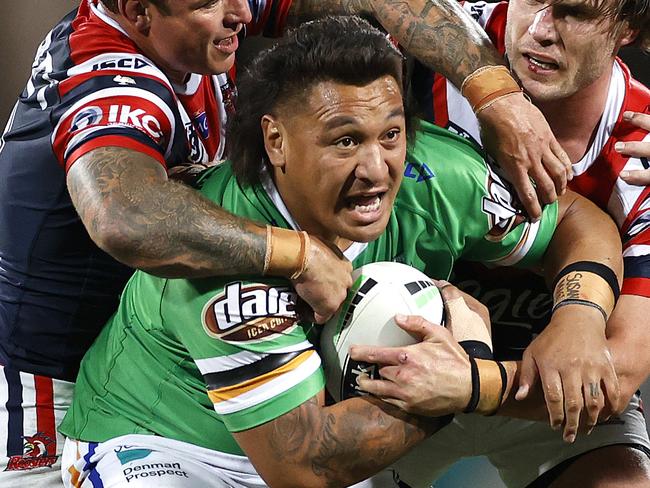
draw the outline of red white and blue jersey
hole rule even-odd
[[[650,134],[622,120],[622,115],[626,110],[650,113],[650,90],[632,78],[627,68],[618,58],[614,65],[604,112],[591,144],[583,157],[573,165],[574,177],[568,187],[590,199],[611,216],[618,226],[623,243],[625,271],[622,293],[650,297],[650,191],[648,187],[629,186],[618,176],[622,170],[650,168],[647,158],[626,157],[613,150],[616,141],[650,141]],[[518,358],[529,343],[549,322],[552,298],[542,278],[526,270],[501,268],[491,271],[478,263],[459,262],[454,269],[453,280],[455,284],[482,301],[490,309],[493,327],[495,354],[501,358]],[[413,86],[425,114],[431,121],[481,145],[479,124],[468,102],[447,79],[420,66],[416,66]],[[506,2],[495,3],[463,3],[463,7],[483,27],[499,52],[505,54]]]
[[[622,114],[626,111],[650,113],[650,89],[632,78],[628,69],[619,58],[614,65],[604,112],[592,142],[582,159],[573,164],[574,178],[569,184],[570,188],[593,201],[614,219],[620,231],[625,261],[625,279],[621,293],[650,297],[650,188],[628,185],[618,176],[622,170],[636,170],[650,167],[647,158],[628,157],[615,152],[614,145],[620,141],[650,141],[650,133],[622,120]],[[434,122],[480,144],[480,134],[478,122],[469,104],[449,81],[436,74],[420,80],[420,87],[432,81],[428,86],[429,94],[425,93],[425,109]],[[483,26],[497,48],[501,53],[505,52],[504,38],[507,3],[491,4],[481,2],[476,4],[466,3],[462,6]]]
[[[119,293],[132,271],[101,251],[90,239],[73,206],[66,187],[66,173],[78,158],[98,147],[113,146],[128,148],[151,156],[167,169],[193,163],[205,163],[221,158],[224,150],[225,121],[234,104],[235,88],[228,75],[191,75],[183,86],[174,85],[159,68],[143,54],[97,0],[83,0],[79,8],[64,18],[46,37],[38,49],[30,78],[13,111],[0,143],[0,364],[22,371],[74,381],[81,357],[117,305]],[[248,34],[279,35],[284,28],[291,0],[248,0],[254,20],[247,27]]]

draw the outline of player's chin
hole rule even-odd
[[[343,228],[339,235],[354,242],[371,242],[377,239],[385,230],[388,223],[389,215],[388,214],[371,223],[348,222]]]
[[[206,63],[207,69],[205,74],[211,74],[215,75],[219,74],[226,73],[232,68],[235,62],[235,53],[230,54],[226,55],[218,51],[209,57]]]

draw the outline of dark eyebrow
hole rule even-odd
[[[328,131],[342,126],[349,125],[353,125],[357,122],[355,118],[347,115],[340,115],[332,118],[325,123],[325,127]],[[404,116],[404,107],[399,107],[390,112],[386,118],[386,120],[396,117]]]

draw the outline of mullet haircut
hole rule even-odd
[[[386,35],[361,18],[352,16],[332,16],[299,25],[272,47],[259,53],[238,80],[239,94],[235,114],[229,123],[227,139],[229,159],[238,182],[243,185],[252,185],[259,182],[260,173],[268,162],[260,121],[264,114],[274,114],[278,108],[293,105],[297,107],[305,103],[312,87],[321,82],[327,81],[356,86],[364,86],[384,76],[391,76],[396,80],[404,96],[404,58]]]

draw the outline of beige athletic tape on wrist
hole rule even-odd
[[[470,400],[467,406],[464,410],[464,413],[478,413],[484,415],[494,415],[500,407],[503,399],[507,382],[507,373],[503,365],[499,361],[479,359],[470,356],[470,360],[472,381],[472,391]]]
[[[480,381],[480,390],[478,403],[475,412],[485,415],[491,415],[495,413],[501,405],[503,394],[504,385],[501,370],[497,361],[476,359]]]
[[[560,276],[555,286],[553,293],[553,312],[559,308],[566,305],[577,304],[594,307],[600,311],[606,322],[614,308],[616,300],[615,293],[610,284],[605,278],[596,272],[581,270],[571,270]]]
[[[521,88],[511,75],[507,67],[503,66],[486,66],[476,70],[465,78],[461,86],[461,93],[469,102],[473,110],[476,114],[488,107],[498,100],[507,96],[517,93],[521,93]]]
[[[267,236],[265,260],[264,263],[264,275],[273,275],[286,277],[292,279],[296,279],[303,274],[307,267],[311,243],[309,236],[305,231],[296,231],[274,227],[267,225],[266,232]]]

